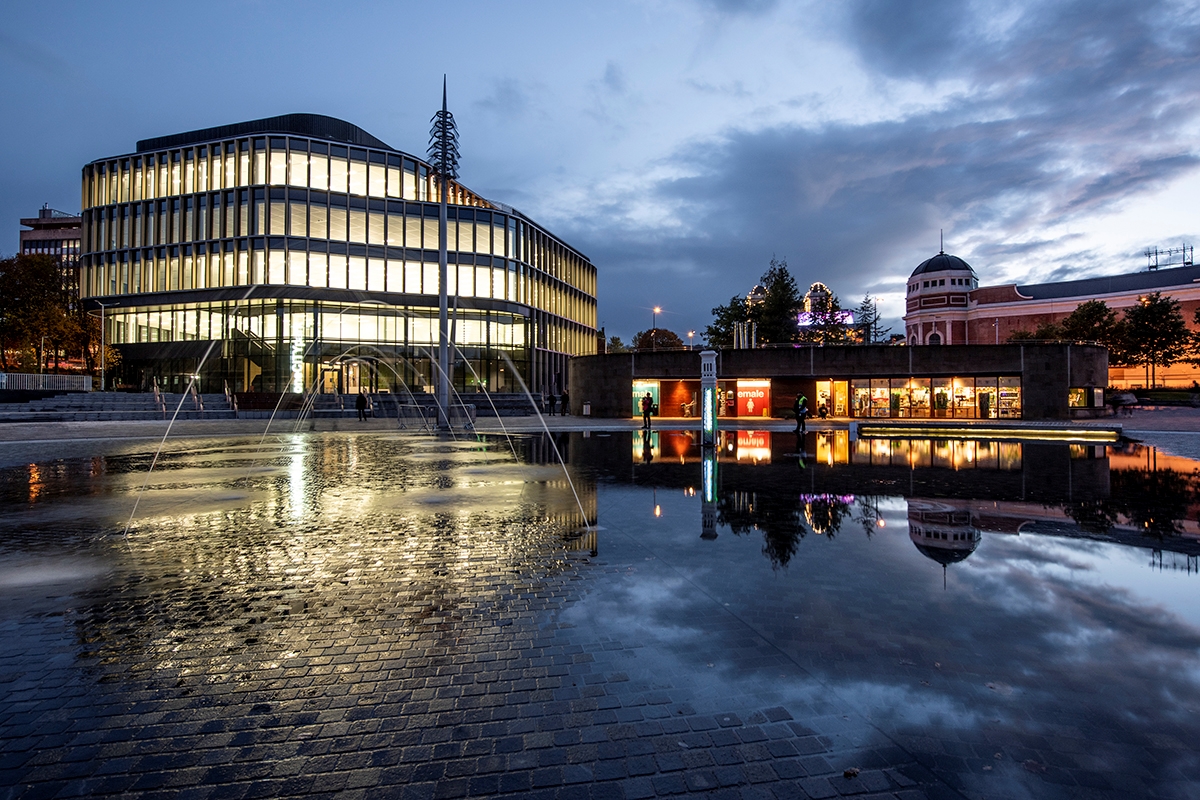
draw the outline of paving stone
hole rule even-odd
[[[654,786],[648,778],[634,778],[622,782],[621,786],[624,796],[630,800],[641,800],[645,798],[653,797],[656,793]]]

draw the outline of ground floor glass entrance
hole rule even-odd
[[[850,416],[862,418],[950,418],[997,419],[1021,417],[1021,382],[1019,377],[943,377],[939,378],[884,378],[818,381],[816,390],[818,413],[822,407],[834,416]],[[849,398],[849,415],[844,409]]]
[[[112,385],[129,389],[183,391],[195,375],[199,391],[329,393],[433,391],[438,381],[437,352],[438,326],[437,309],[362,303],[333,303],[280,299],[110,309],[105,315],[106,339],[121,352],[122,361],[110,369]],[[519,376],[529,384],[534,355],[526,317],[498,311],[459,309],[455,319],[452,384],[458,392],[511,392],[520,390]]]

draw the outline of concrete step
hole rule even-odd
[[[130,411],[42,412],[0,412],[0,423],[9,422],[48,422],[71,421],[118,421],[161,420],[173,418],[174,412],[164,414],[159,411]],[[180,411],[175,418],[193,420],[237,419],[232,409],[218,411]]]

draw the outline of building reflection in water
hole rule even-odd
[[[851,523],[869,537],[886,524],[878,511],[880,497],[903,497],[908,503],[909,538],[920,553],[945,567],[963,561],[980,547],[985,534],[1039,534],[1092,538],[1151,550],[1156,563],[1164,563],[1162,552],[1177,554],[1187,570],[1200,566],[1200,464],[1132,444],[1108,446],[1038,442],[930,439],[851,439],[847,430],[811,432],[801,447],[792,433],[757,431],[722,431],[714,449],[705,454],[689,432],[656,431],[648,446],[655,459],[643,458],[648,443],[641,433],[633,435],[634,469],[613,469],[612,476],[647,488],[701,486],[701,539],[715,540],[723,527],[737,535],[761,535],[764,553],[776,567],[786,566],[808,535],[835,536]]]
[[[598,555],[596,480],[571,462],[577,447],[570,437],[514,437],[517,464],[506,440],[449,442],[417,437],[341,437],[281,436],[264,448],[237,442],[198,446],[171,443],[146,481],[152,453],[139,451],[0,468],[0,516],[12,522],[0,550],[14,558],[61,558],[78,550],[106,578],[103,584],[80,586],[72,617],[80,640],[101,659],[125,650],[153,654],[153,661],[167,669],[184,657],[173,655],[184,632],[205,629],[214,637],[212,650],[227,658],[254,651],[246,669],[258,669],[305,648],[306,643],[288,636],[300,616],[348,632],[442,624],[492,608],[504,610],[511,587],[537,586],[566,568],[565,552]],[[143,484],[139,510],[127,539],[119,534]],[[553,445],[568,463],[570,483]]]
[[[908,516],[909,536],[919,552],[943,566],[943,582],[945,586],[945,567],[963,561],[975,551],[982,538],[980,530],[976,527],[970,510],[953,501],[937,501],[926,499],[910,499],[908,503]]]

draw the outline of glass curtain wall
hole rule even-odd
[[[426,164],[405,155],[292,136],[248,136],[95,162],[83,169],[84,257],[81,294],[92,298],[272,285],[423,296],[423,301],[395,306],[436,308],[438,227],[437,185]],[[514,355],[525,361],[533,348],[563,355],[595,352],[596,271],[588,260],[509,209],[500,210],[456,183],[451,188],[448,292],[453,296],[518,304],[540,311],[537,325],[524,327]],[[471,332],[472,325],[489,329],[498,313],[463,314],[457,340],[467,348],[500,348],[506,336]],[[135,321],[117,330],[115,321],[110,341],[123,344],[164,339],[138,339],[132,331],[169,328]],[[480,355],[481,382],[494,386],[504,375]],[[146,307],[142,316],[161,313]]]

